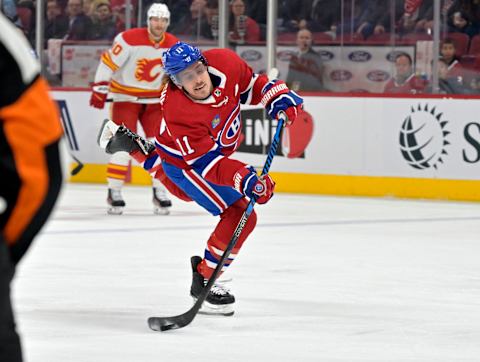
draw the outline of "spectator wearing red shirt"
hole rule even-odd
[[[423,93],[425,89],[426,85],[426,81],[416,76],[413,72],[412,59],[409,54],[405,53],[401,53],[397,55],[395,62],[395,66],[396,72],[395,76],[390,79],[385,86],[384,93],[405,93],[412,94]]]
[[[234,0],[230,2],[231,13],[230,11],[229,34],[229,40],[234,43],[241,44],[251,42],[260,41],[260,28],[256,21],[249,17],[245,15],[245,4],[243,0]]]

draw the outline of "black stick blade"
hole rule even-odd
[[[184,318],[178,318],[179,316],[175,317],[152,317],[148,318],[148,324],[150,328],[154,331],[166,331],[174,329],[179,329],[184,327],[189,324],[192,320],[187,320]]]
[[[71,176],[75,176],[76,175],[83,169],[84,165],[82,163],[78,163],[71,171],[71,173],[70,171]]]

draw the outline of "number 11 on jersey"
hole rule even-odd
[[[195,151],[190,145],[188,141],[188,136],[185,136],[182,138],[184,146],[182,144],[181,140],[177,138],[176,141],[178,145],[183,156],[186,156],[194,153]],[[185,150],[186,148],[186,152]]]

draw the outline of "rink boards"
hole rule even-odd
[[[480,200],[480,132],[479,99],[430,97],[426,98],[406,98],[371,96],[335,96],[325,94],[321,96],[305,95],[305,107],[314,117],[314,134],[310,144],[302,157],[295,159],[288,159],[280,152],[273,161],[272,172],[277,182],[277,191],[284,192],[330,194],[337,195],[384,196],[465,200]],[[105,182],[106,166],[108,158],[96,144],[98,129],[103,119],[109,116],[108,110],[96,110],[88,106],[89,91],[52,91],[60,107],[62,119],[66,133],[66,141],[71,153],[85,164],[83,170],[70,180],[74,182]],[[260,107],[246,107],[242,111],[245,138],[236,158],[256,166],[262,167],[275,124],[266,117]],[[138,166],[133,166],[131,172],[131,182],[135,184],[150,184],[149,175]]]

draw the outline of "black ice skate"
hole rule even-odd
[[[111,215],[119,215],[123,213],[123,210],[126,204],[125,203],[122,197],[120,189],[110,189],[109,187],[108,192],[107,202],[109,206],[107,210],[107,213]]]
[[[215,282],[210,291],[199,312],[202,314],[217,315],[232,316],[234,313],[233,306],[235,302],[234,295],[230,294],[229,290],[217,282]],[[193,273],[190,294],[195,301],[208,281],[197,271],[197,267],[203,259],[198,256],[193,256],[191,259],[191,264]]]
[[[170,207],[172,206],[172,202],[171,201],[168,197],[166,192],[164,188],[157,187],[153,187],[153,195],[154,213],[158,215],[168,215],[170,212]]]

